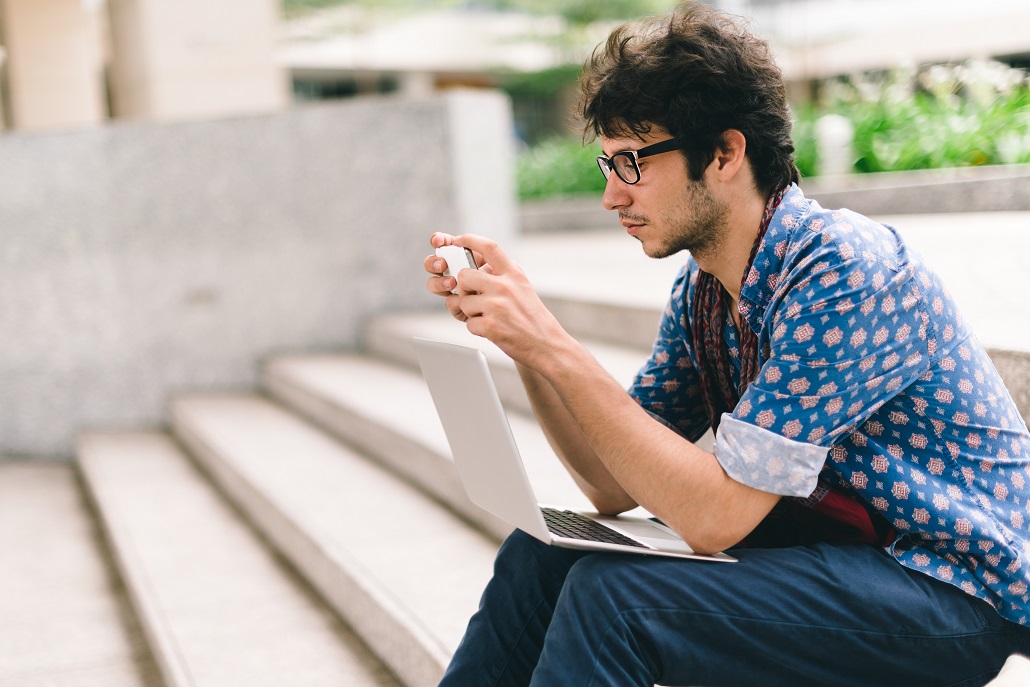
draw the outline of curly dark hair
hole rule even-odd
[[[580,112],[584,121],[584,136],[588,139],[602,135],[609,138],[642,137],[657,125],[682,141],[690,179],[699,180],[722,144],[723,132],[736,128],[746,137],[746,155],[750,161],[758,190],[768,194],[800,179],[795,163],[791,119],[783,78],[766,41],[741,28],[730,16],[699,3],[685,2],[669,16],[617,27],[604,43],[595,48],[580,77]]]

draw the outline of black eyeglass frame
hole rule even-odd
[[[637,161],[642,158],[677,150],[683,150],[685,147],[679,138],[671,138],[645,147],[638,150],[630,150],[617,152],[610,157],[600,155],[596,157],[597,164],[605,179],[609,179],[612,171],[625,183],[631,185],[638,183],[641,177],[641,173]],[[625,178],[613,162],[622,155],[629,161],[636,178],[632,180]]]

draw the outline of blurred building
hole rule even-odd
[[[563,126],[577,68],[611,25],[570,26],[563,17],[489,11],[470,1],[464,9],[414,11],[432,3],[414,3],[410,13],[372,12],[362,3],[344,3],[285,22],[280,20],[280,0],[0,0],[0,128],[33,130],[95,125],[113,119],[160,121],[218,117],[279,109],[290,102],[386,93],[415,96],[454,87],[503,87],[513,95],[516,117],[525,138],[532,139]],[[848,73],[973,58],[995,58],[1016,66],[1030,66],[1030,4],[1023,0],[982,0],[974,5],[964,0],[709,0],[714,6],[749,17],[756,31],[770,38],[795,99],[808,97],[821,80]]]
[[[0,99],[3,103],[3,125],[20,131],[97,125],[112,118],[160,121],[216,117],[277,109],[290,102],[287,78],[273,58],[279,19],[279,0],[0,0],[0,77]]]
[[[290,77],[295,99],[302,101],[376,94],[419,96],[454,88],[502,88],[511,94],[519,136],[529,141],[565,129],[577,68],[592,45],[602,39],[608,27],[596,27],[593,32],[573,31],[563,17],[478,9],[432,10],[393,16],[371,12],[358,5],[345,5],[310,14],[284,24],[277,60]]]
[[[796,97],[801,97],[821,80],[847,74],[888,69],[898,65],[913,66],[978,59],[993,59],[1018,67],[1030,67],[1030,4],[1023,0],[982,0],[974,4],[964,0],[716,0],[711,4],[750,17],[757,32],[768,37],[775,47],[778,61]]]
[[[286,23],[276,58],[290,77],[296,99],[324,99],[375,93],[419,94],[459,85],[501,87],[513,94],[516,120],[530,141],[565,124],[577,68],[611,27],[610,23],[593,26],[569,26],[561,16],[544,17],[476,8],[421,12],[393,18],[372,15],[355,4],[320,11]],[[997,59],[1019,67],[1030,64],[1030,4],[1023,0],[982,0],[973,7],[964,0],[709,0],[713,6],[748,17],[755,31],[770,39],[794,100],[809,99],[823,80],[851,73],[881,70],[896,66],[960,61],[973,58]],[[534,81],[512,77],[535,73],[564,78],[564,88],[545,78]]]
[[[286,23],[277,59],[290,75],[297,98],[305,99],[389,92],[418,95],[457,86],[494,86],[503,73],[540,71],[560,65],[574,58],[562,43],[567,30],[566,22],[558,16],[536,16],[522,13],[473,10],[446,10],[415,13],[393,19],[379,17],[355,5],[343,5]]]

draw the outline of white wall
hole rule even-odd
[[[505,241],[515,232],[512,125],[507,99],[499,93],[475,91],[419,100],[370,98],[224,121],[169,124],[122,124],[65,134],[8,134],[0,138],[0,332],[0,455],[69,457],[77,429],[151,426],[163,423],[166,395],[173,390],[251,388],[259,358],[274,352],[353,348],[366,317],[386,311],[438,305],[424,290],[423,260],[432,230],[476,231]],[[459,152],[463,142],[476,142],[478,150]]]

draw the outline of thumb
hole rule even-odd
[[[496,241],[474,234],[467,234],[454,238],[454,244],[463,247],[468,248],[481,255],[490,266],[493,274],[503,274],[512,270],[515,266],[507,254],[500,247]]]

